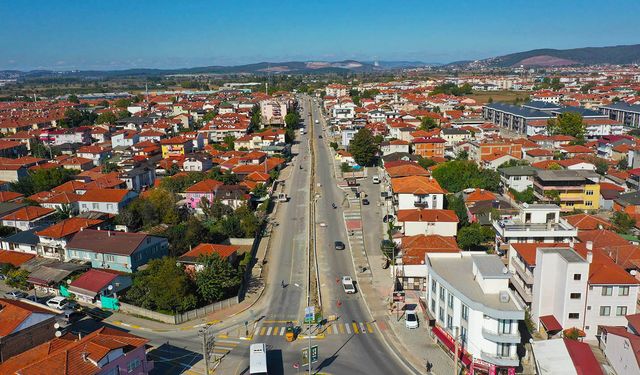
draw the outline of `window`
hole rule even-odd
[[[466,345],[467,337],[467,329],[464,327],[460,327],[460,339],[461,343]]]
[[[441,288],[440,286],[439,295],[440,300],[444,302],[445,300],[445,290],[442,286]]]
[[[431,299],[431,311],[435,313],[436,310],[435,305],[435,300],[433,299]]]
[[[611,286],[604,286],[603,288],[602,286],[602,291],[601,295],[604,296],[612,296],[613,292],[613,287]]]
[[[629,286],[622,286],[618,288],[618,295],[621,296],[629,296]]]
[[[599,315],[602,316],[610,316],[611,308],[610,306],[601,306]]]
[[[593,206],[593,202],[591,201],[585,201],[585,205],[588,206]]]
[[[453,328],[452,317],[451,315],[447,315],[447,329],[452,330]]]
[[[592,190],[587,190],[586,193],[587,196],[592,196],[594,195],[594,191]]]
[[[115,260],[115,257],[112,255],[105,255],[105,261],[112,262],[116,261]]]
[[[127,369],[128,367],[128,372],[132,372],[135,369],[141,365],[141,363],[140,359],[136,358],[135,359],[128,363]]]
[[[498,343],[497,346],[497,355],[500,357],[510,357],[510,349],[511,345],[510,344],[502,343]]]
[[[444,310],[441,306],[439,309],[439,320],[442,322],[444,322]]]
[[[107,205],[107,209],[109,210],[113,210],[113,205],[112,203],[108,203]]]
[[[571,293],[570,296],[571,299],[580,299],[581,297],[581,293]]]
[[[499,319],[498,324],[499,333],[504,334],[510,334],[511,332],[511,320],[500,320]]]
[[[579,313],[569,313],[568,316],[569,319],[579,319]]]
[[[437,288],[437,284],[435,280],[432,280],[431,287],[432,292],[435,293],[436,293],[437,289],[435,288]]]
[[[98,203],[94,203],[92,204],[93,208],[94,209],[98,210],[97,209],[99,208],[99,204]]]
[[[616,316],[623,316],[627,315],[627,306],[617,306],[616,311]]]
[[[581,280],[581,274],[574,274],[573,277],[574,280],[577,281]]]
[[[468,320],[468,307],[466,305],[462,304],[461,315],[462,319],[466,321]]]
[[[448,301],[448,306],[451,308],[453,308],[454,300],[454,298],[452,294],[448,294],[447,303]]]

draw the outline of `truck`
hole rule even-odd
[[[254,375],[267,375],[268,373],[267,364],[266,345],[267,344],[263,343],[250,344],[250,359],[249,374]]]
[[[343,276],[342,279],[342,285],[343,289],[346,294],[352,294],[356,293],[355,285],[354,284],[353,279],[349,276]]]

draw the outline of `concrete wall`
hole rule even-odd
[[[121,302],[119,303],[120,307],[120,312],[132,315],[135,315],[169,324],[179,324],[198,318],[203,317],[210,313],[232,306],[239,303],[239,299],[237,295],[228,299],[224,300],[196,309],[179,314],[173,315],[169,315]]]

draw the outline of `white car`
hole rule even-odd
[[[351,277],[349,276],[343,276],[342,279],[342,285],[344,292],[348,294],[352,294],[356,293],[356,291],[355,286]]]
[[[68,301],[65,297],[58,296],[50,299],[46,302],[46,305],[52,308],[63,310],[68,307],[69,303],[69,299]]]
[[[418,317],[415,311],[414,310],[410,310],[406,312],[405,317],[405,324],[406,328],[413,329],[418,328]]]

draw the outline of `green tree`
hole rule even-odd
[[[629,169],[628,161],[627,157],[623,157],[625,158],[620,159],[617,164],[616,167],[620,170],[625,170]]]
[[[458,245],[465,250],[486,250],[487,248],[486,243],[493,239],[495,234],[491,228],[482,226],[477,223],[474,223],[462,228],[458,231],[457,238]]]
[[[83,111],[73,108],[69,108],[65,110],[63,119],[60,122],[60,126],[64,128],[73,128],[81,126],[88,126],[93,124],[97,117],[95,113],[91,112]]]
[[[285,123],[286,127],[291,128],[295,128],[298,124],[300,122],[300,118],[299,114],[295,111],[291,112],[289,112],[285,117]]]
[[[463,150],[465,149],[461,150],[456,154],[456,160],[468,160],[469,155],[467,150]]]
[[[605,175],[609,168],[609,165],[607,161],[603,159],[599,158],[594,158],[593,163],[594,163],[596,167],[596,171],[598,174]]]
[[[419,165],[425,169],[427,169],[437,164],[435,161],[429,158],[424,157],[420,157],[417,162],[418,162]]]
[[[160,259],[151,260],[145,270],[141,270],[133,274],[133,284],[125,296],[125,300],[136,305],[152,310],[166,313],[183,312],[195,308],[198,301],[196,294],[196,288],[193,282],[184,271],[181,266],[176,264],[176,258],[168,257],[164,257]]]
[[[78,97],[77,96],[77,95],[72,94],[68,96],[67,101],[73,103],[79,104],[80,102]]]
[[[433,176],[443,188],[451,192],[458,192],[468,188],[479,188],[496,192],[498,189],[500,180],[499,175],[496,171],[480,168],[473,161],[465,160],[454,160],[438,165],[433,172]]]
[[[464,200],[460,197],[453,194],[450,194],[446,196],[447,205],[447,209],[454,211],[458,217],[459,221],[459,225],[460,227],[468,225],[468,220],[467,209]]]
[[[12,287],[24,290],[26,290],[30,287],[27,281],[30,273],[27,270],[16,268],[12,268],[6,275],[6,284]]]
[[[96,124],[114,124],[118,120],[117,119],[116,115],[112,112],[102,112],[96,119]]]
[[[197,272],[195,279],[197,290],[199,294],[205,302],[210,303],[219,301],[237,292],[241,282],[240,276],[237,270],[232,267],[228,260],[221,257],[217,254],[213,254],[208,256],[201,256],[197,262],[203,265],[203,269]]]
[[[586,128],[581,115],[576,112],[568,112],[560,114],[557,118],[549,119],[547,122],[547,131],[552,135],[568,135],[580,140],[584,139]]]
[[[231,135],[228,135],[223,138],[223,143],[225,144],[225,148],[230,151],[233,150],[234,150],[235,144],[235,137]]]
[[[106,162],[103,166],[102,164],[101,173],[106,174],[114,172],[119,170],[119,169],[118,165],[112,162]]]
[[[617,233],[629,233],[631,229],[635,227],[637,221],[632,216],[624,212],[617,211],[612,214],[611,221]]]
[[[250,123],[250,129],[253,131],[260,128],[261,122],[261,113],[260,106],[256,104],[253,108],[252,111]]]
[[[343,173],[347,173],[352,171],[353,169],[348,163],[344,162],[342,163],[341,164],[341,172]]]
[[[331,142],[329,143],[331,144],[329,144],[331,148],[335,151],[337,151],[339,147],[338,143],[333,141]]]
[[[131,105],[132,103],[133,102],[129,99],[122,98],[117,100],[114,102],[115,107],[125,109]]]
[[[419,127],[420,130],[424,130],[426,131],[431,130],[438,127],[436,122],[433,118],[425,116],[421,118],[421,123]]]
[[[226,170],[222,175],[219,180],[224,183],[222,184],[229,185],[233,185],[238,184],[239,180],[237,175],[232,173],[231,170]]]
[[[11,184],[13,190],[21,193],[27,196],[40,192],[51,189],[64,183],[71,180],[76,173],[76,171],[62,168],[51,168],[49,169],[41,169],[29,172],[26,176]]]
[[[509,191],[517,202],[522,203],[526,203],[530,204],[534,202],[536,199],[534,192],[532,187],[528,187],[525,191],[521,192],[519,192],[513,189],[509,189]]]
[[[349,149],[356,163],[362,166],[369,166],[373,164],[379,149],[370,130],[366,128],[363,128],[358,131],[350,142]]]

